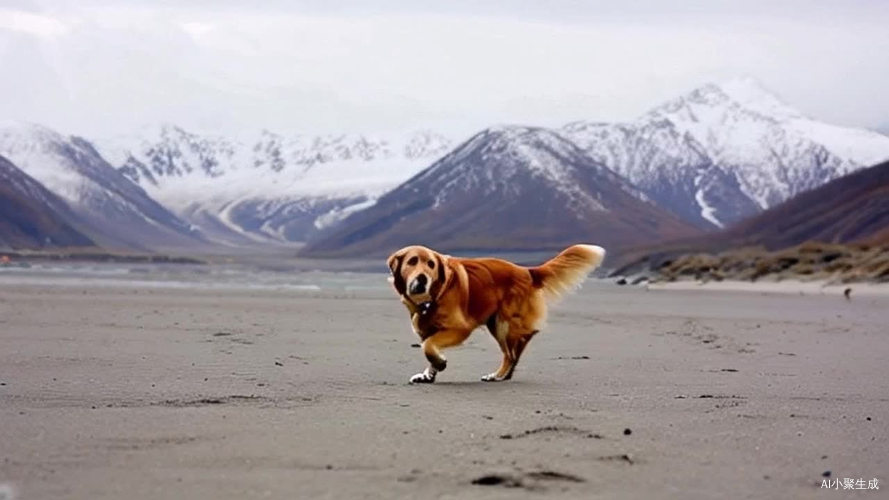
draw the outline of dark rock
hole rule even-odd
[[[523,486],[520,480],[510,476],[494,474],[490,474],[479,477],[470,482],[475,485],[492,486],[517,487],[521,487]]]

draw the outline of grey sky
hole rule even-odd
[[[41,122],[75,134],[108,135],[163,121],[198,129],[228,133],[261,128],[309,132],[365,132],[428,128],[466,134],[494,123],[557,125],[577,119],[628,120],[662,101],[701,84],[744,75],[756,78],[786,101],[815,117],[841,124],[875,126],[889,122],[889,28],[889,1],[607,1],[492,1],[262,2],[262,8],[235,1],[57,2],[0,0],[0,117]]]

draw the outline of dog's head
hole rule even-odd
[[[390,255],[387,262],[392,274],[392,282],[397,292],[417,304],[436,300],[440,296],[447,284],[452,274],[448,257],[423,246],[415,245],[403,248]]]

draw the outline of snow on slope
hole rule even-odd
[[[104,160],[87,140],[76,137],[68,137],[40,125],[15,122],[0,123],[0,153],[10,159],[19,168],[65,201],[71,208],[91,229],[89,236],[102,245],[135,249],[162,249],[179,248],[204,243],[200,235],[154,200]]]
[[[76,246],[84,247],[93,246],[93,242],[77,229],[82,224],[64,201],[6,159],[0,154],[0,223],[0,248],[45,248],[49,246],[65,247]]]
[[[87,179],[74,169],[58,167],[57,153],[47,144],[63,143],[65,138],[53,130],[34,124],[7,121],[0,123],[0,153],[9,158],[31,177],[35,179],[52,192],[60,196],[68,202],[75,204],[80,203],[83,192],[86,188]]]
[[[623,124],[571,123],[562,131],[594,157],[633,181],[657,202],[688,220],[721,226],[781,202],[798,193],[815,187],[857,169],[889,158],[889,138],[871,131],[834,126],[813,120],[782,102],[751,78],[739,78],[718,85],[708,84],[655,108],[633,122]]]
[[[786,127],[815,142],[824,146],[834,154],[842,158],[850,160],[860,165],[872,166],[889,158],[889,141],[885,135],[870,130],[838,126],[818,121],[806,116],[797,110],[786,105],[754,79],[746,77],[730,80],[719,85],[722,91],[741,106],[776,120]]]
[[[813,120],[787,105],[751,79],[741,78],[718,84],[708,84],[657,107],[630,123],[576,122],[557,131],[580,146],[589,156],[630,180],[647,198],[702,228],[721,227],[861,167],[889,158],[889,137],[869,131],[835,126]],[[214,225],[253,239],[303,241],[317,231],[335,224],[351,213],[371,207],[377,198],[410,178],[451,150],[452,141],[429,130],[403,136],[340,135],[283,135],[267,131],[231,138],[192,133],[168,124],[133,136],[100,142],[101,150],[121,172],[144,188],[151,196],[205,230]],[[551,163],[531,160],[529,167],[559,180]],[[489,174],[479,182],[499,182]],[[504,129],[504,141],[516,140]],[[454,187],[464,182],[454,178]],[[574,192],[576,201],[584,197]]]
[[[650,203],[640,199],[639,191],[625,179],[587,155],[576,145],[555,131],[543,128],[518,126],[495,126],[480,132],[418,174],[384,195],[375,204],[351,215],[340,224],[318,235],[303,250],[302,255],[348,256],[385,254],[402,245],[421,243],[446,251],[479,251],[491,249],[524,251],[561,248],[579,241],[592,241],[606,245],[634,245],[660,238],[690,236],[699,232],[691,226]]]
[[[131,139],[121,138],[101,142],[101,149],[123,173],[142,186],[154,197],[178,213],[215,218],[230,228],[246,234],[259,234],[274,239],[303,240],[309,232],[333,223],[358,208],[364,206],[426,166],[450,149],[451,140],[429,131],[421,131],[402,137],[372,137],[360,135],[286,136],[266,131],[233,139],[195,134],[167,124],[154,131]]]
[[[456,152],[447,157],[448,161],[425,171],[417,180],[439,176],[433,208],[446,204],[453,198],[467,191],[477,190],[481,197],[495,192],[504,193],[514,192],[520,187],[513,183],[518,174],[526,172],[532,177],[551,187],[565,198],[567,208],[582,216],[589,211],[608,211],[591,193],[578,186],[576,164],[583,164],[588,158],[578,158],[582,153],[574,144],[550,130],[517,126],[495,126],[478,134]],[[494,165],[494,168],[483,168],[479,165]],[[475,156],[472,161],[466,161],[469,155]],[[450,168],[450,164],[457,164],[460,168]],[[438,172],[444,166],[448,167],[447,171]]]

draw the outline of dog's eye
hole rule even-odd
[[[408,265],[413,266],[417,264],[418,262],[418,257],[416,256],[412,256],[407,262]]]
[[[429,260],[427,263],[427,264],[430,269],[434,269],[435,267],[435,263],[433,260]]]

